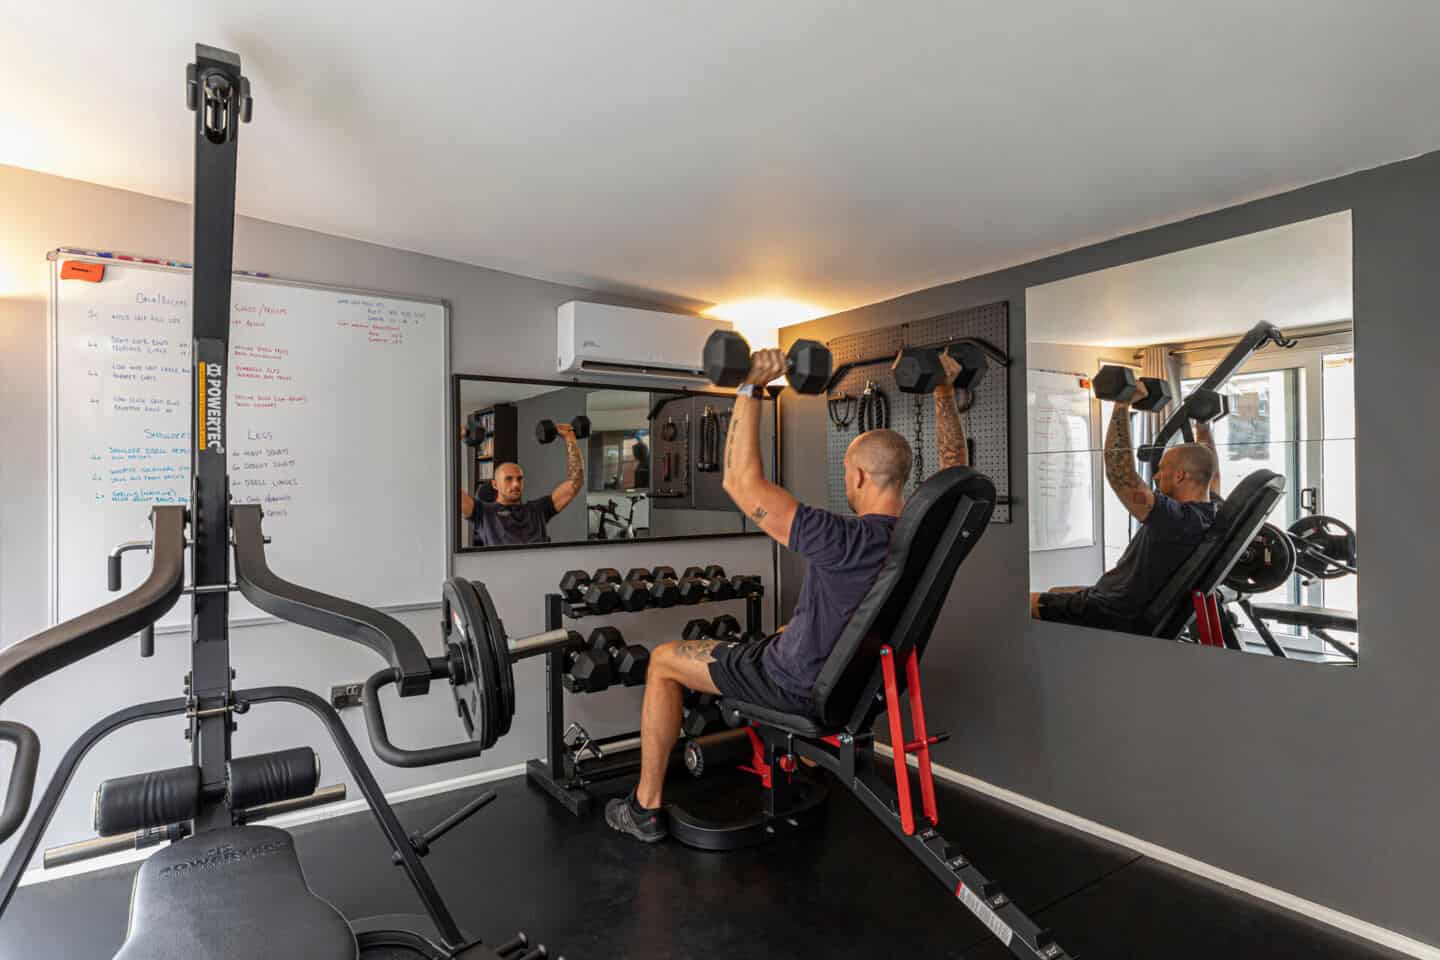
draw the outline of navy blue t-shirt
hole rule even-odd
[[[558,513],[549,494],[539,498],[514,505],[476,500],[471,518],[476,545],[488,546],[541,543],[549,542],[547,522]]]
[[[1181,502],[1156,492],[1154,505],[1115,567],[1103,575],[1087,593],[1087,599],[1113,618],[1127,620],[1139,617],[1181,565],[1196,549],[1215,520],[1218,507],[1216,502]]]
[[[823,665],[853,613],[873,585],[887,557],[897,517],[871,513],[854,519],[802,504],[797,509],[790,530],[788,548],[806,558],[810,565],[801,585],[797,606],[784,631],[771,641],[764,652],[764,665],[776,683],[790,692],[809,697]]]

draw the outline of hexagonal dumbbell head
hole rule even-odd
[[[738,386],[749,372],[751,361],[751,350],[744,337],[734,331],[716,330],[707,338],[702,355],[702,369],[709,380],[717,386],[728,387]]]
[[[758,575],[744,575],[730,578],[736,597],[742,598],[763,593],[763,585],[761,579]]]
[[[691,738],[698,737],[723,727],[725,723],[713,696],[703,695],[699,704],[686,712],[682,724],[683,731]]]
[[[1092,387],[1096,396],[1100,399],[1114,402],[1127,403],[1136,391],[1137,377],[1133,369],[1124,366],[1107,364],[1092,378]]]
[[[644,568],[631,568],[625,575],[625,581],[637,581],[649,583],[653,582],[654,578],[652,573],[648,570]]]
[[[688,577],[680,580],[677,587],[679,603],[686,605],[697,604],[706,598],[707,582],[699,578]]]
[[[830,350],[818,341],[802,339],[795,341],[787,352],[786,361],[786,378],[791,387],[801,394],[817,394],[823,392],[832,374],[833,360]]]
[[[643,581],[629,580],[618,588],[619,606],[626,611],[635,612],[647,608],[652,603],[652,595],[650,587]]]
[[[585,438],[589,436],[591,428],[591,422],[588,416],[581,414],[572,419],[571,425],[577,439]]]
[[[590,575],[586,571],[580,570],[570,570],[565,573],[560,580],[559,587],[561,594],[569,601],[578,603],[584,600],[585,591],[589,588],[591,581]]]
[[[944,351],[953,358],[962,368],[954,382],[955,387],[972,391],[978,388],[989,368],[984,350],[977,344],[969,342],[959,342],[947,346]]]
[[[601,614],[612,612],[620,606],[620,598],[619,593],[613,583],[592,583],[584,594],[584,603],[593,611]]]
[[[657,582],[664,580],[678,580],[675,570],[669,566],[657,566],[653,568],[651,576],[652,581]]]
[[[562,678],[562,685],[568,691],[574,693],[586,693],[597,692],[607,689],[613,681],[608,653],[602,651],[590,650],[578,650],[566,655],[566,671]]]
[[[619,584],[623,581],[617,568],[597,568],[593,576],[593,582],[598,583]]]
[[[739,621],[731,614],[722,614],[713,619],[710,626],[711,636],[716,639],[729,638],[738,639],[741,631]]]
[[[1160,378],[1143,377],[1139,380],[1146,386],[1147,394],[1143,400],[1133,403],[1134,409],[1148,412],[1158,410],[1170,402],[1173,397],[1173,393],[1168,381]]]
[[[627,686],[643,685],[646,681],[650,653],[647,648],[638,644],[629,644],[612,660],[612,671],[622,685]]]
[[[925,394],[933,392],[945,375],[937,353],[933,349],[913,347],[908,347],[899,351],[890,369],[900,392]]]
[[[713,635],[710,621],[703,618],[696,618],[687,622],[682,631],[682,639],[691,640],[712,639]]]
[[[1204,423],[1211,423],[1230,415],[1229,396],[1212,390],[1196,390],[1186,401],[1187,413],[1191,419]]]
[[[680,590],[679,585],[674,579],[666,579],[654,583],[650,588],[650,601],[655,607],[666,608],[671,607],[680,602]]]

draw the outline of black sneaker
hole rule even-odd
[[[651,809],[640,806],[633,791],[628,796],[610,799],[605,806],[605,818],[608,825],[617,831],[628,834],[645,843],[655,843],[664,839],[668,834],[661,809]]]

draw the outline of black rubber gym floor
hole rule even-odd
[[[734,853],[699,853],[669,841],[651,848],[610,832],[598,811],[579,821],[520,778],[478,789],[497,789],[499,799],[441,840],[427,863],[465,930],[496,943],[521,928],[569,960],[600,960],[722,957],[732,960],[902,957],[1000,960],[1009,954],[847,792],[833,789],[826,820],[812,831],[783,838],[768,847]],[[1392,958],[1398,954],[965,790],[941,784],[941,829],[1075,956],[1086,958],[1336,958]],[[0,958],[109,958],[123,940],[133,865],[22,888],[0,924]],[[368,813],[295,828],[297,845],[312,887],[349,917],[420,911],[418,902],[389,856]],[[397,809],[408,829],[428,827],[474,794],[469,790],[406,803]]]

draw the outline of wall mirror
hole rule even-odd
[[[659,539],[760,533],[734,506],[722,489],[721,459],[733,398],[728,394],[689,390],[662,390],[462,374],[453,376],[457,475],[455,542],[459,551],[640,539]],[[776,403],[767,398],[761,425],[761,446],[767,475],[776,478]],[[576,433],[576,459],[571,458],[566,428]],[[571,478],[578,465],[578,486]]]
[[[1328,665],[1355,666],[1359,651],[1351,218],[1348,211],[1030,288],[1026,296],[1028,465],[1031,614],[1041,619]],[[1116,449],[1116,398],[1137,383],[1145,385],[1149,400],[1120,406],[1131,449]],[[1182,445],[1209,442],[1219,474],[1210,491],[1195,482],[1208,464]],[[1134,475],[1151,498],[1134,496]]]

